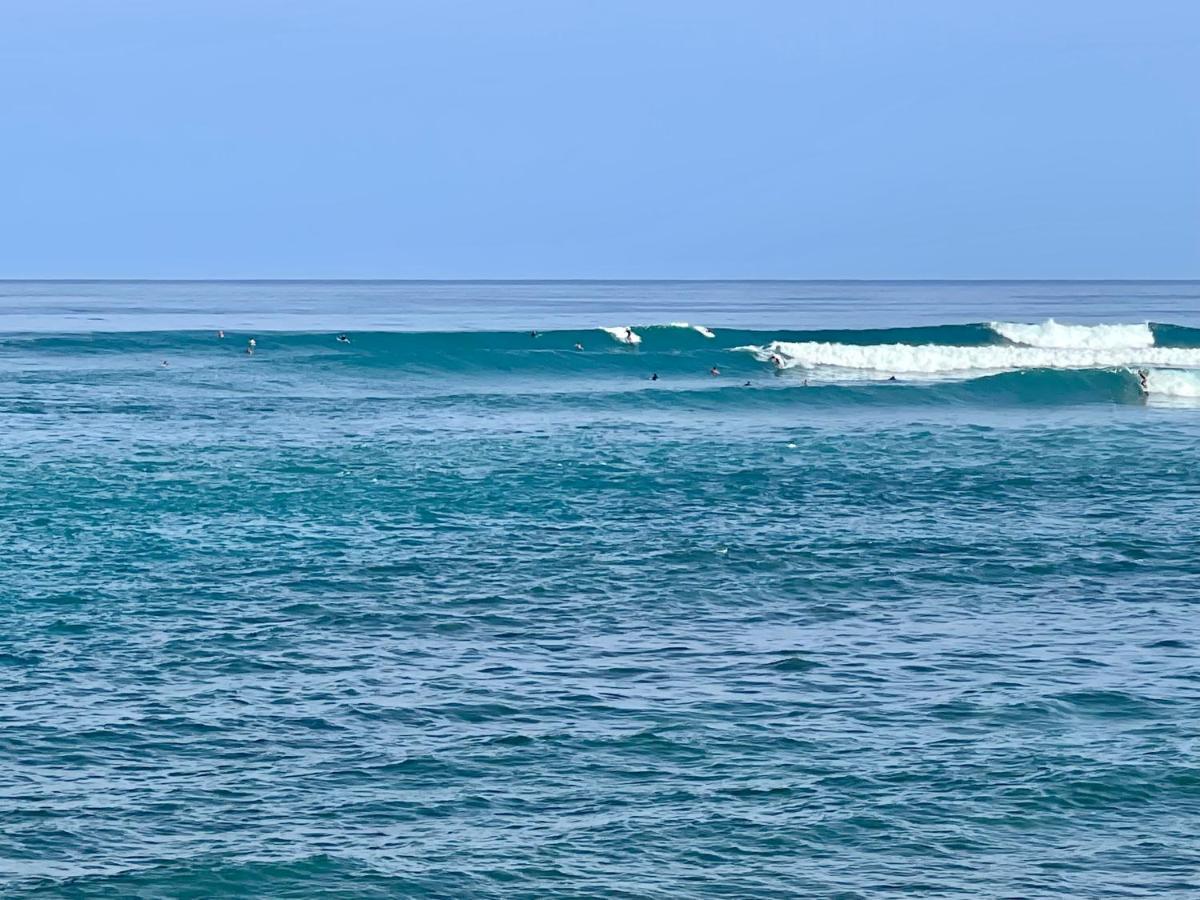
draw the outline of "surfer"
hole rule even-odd
[[[715,365],[710,368],[710,375],[714,376],[718,376],[721,374],[719,369]]]
[[[349,344],[350,340],[347,334],[342,333],[337,336],[336,340],[340,343]]]
[[[893,375],[888,378],[888,382],[897,382],[897,379],[895,375]]]
[[[168,361],[164,359],[161,363],[161,367],[164,367],[162,368],[168,367]]]
[[[583,351],[584,349],[583,345],[581,343],[577,342],[574,345],[574,349],[577,351]]]
[[[625,331],[625,336],[624,341],[628,344],[634,344],[634,334],[631,327],[626,326]]]
[[[651,381],[655,381],[659,380],[659,377],[657,373],[653,373],[650,379]]]
[[[532,338],[537,338],[541,335],[540,334],[539,332],[535,330],[531,330],[528,335]]]
[[[249,338],[246,350],[247,355],[253,355],[255,351],[256,345],[256,340],[253,338]]]
[[[218,339],[224,339],[225,335],[224,331],[222,330],[218,330],[217,335]]]
[[[1141,391],[1147,394],[1149,393],[1148,384],[1148,379],[1149,371],[1143,368],[1137,371]]]
[[[776,354],[772,354],[768,360],[777,368],[782,368],[783,364],[782,359]]]

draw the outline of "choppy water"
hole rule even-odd
[[[1200,637],[1200,516],[1200,284],[792,284],[6,284],[0,291],[0,803],[0,893],[32,896],[837,897],[1200,897]],[[1128,327],[1072,329],[1045,323],[1047,317]]]

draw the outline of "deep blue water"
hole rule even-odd
[[[0,895],[63,897],[1200,897],[1200,557],[1200,283],[0,283]],[[1063,329],[1049,319],[1125,329]]]

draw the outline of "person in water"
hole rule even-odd
[[[890,382],[897,382],[897,379],[898,380],[894,374],[887,379]]]
[[[253,355],[255,351],[256,345],[256,340],[253,338],[249,338],[246,350],[247,355]]]
[[[655,381],[659,380],[659,377],[657,373],[653,373],[650,379],[651,381]]]
[[[347,334],[342,333],[337,336],[336,340],[340,343],[343,343],[347,344],[351,342]]]
[[[218,330],[217,335],[218,339],[224,339],[225,335],[224,331],[222,330]]]
[[[531,330],[528,335],[532,338],[537,338],[541,335],[540,334],[539,332],[535,330]]]
[[[583,351],[584,349],[583,345],[581,343],[577,342],[574,345],[574,349],[577,351]]]

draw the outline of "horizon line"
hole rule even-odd
[[[728,277],[648,277],[644,278],[562,277],[517,277],[499,278],[477,277],[446,277],[426,278],[410,277],[322,276],[304,277],[290,276],[280,277],[258,276],[170,277],[65,276],[8,277],[0,277],[0,284],[27,283],[281,283],[480,284],[627,283],[693,284],[720,283],[865,283],[889,284],[920,283],[1191,283],[1200,282],[1200,277],[1131,277],[1109,278],[1087,277],[963,277],[959,278],[937,277],[868,278],[854,277],[756,277],[750,278]]]

